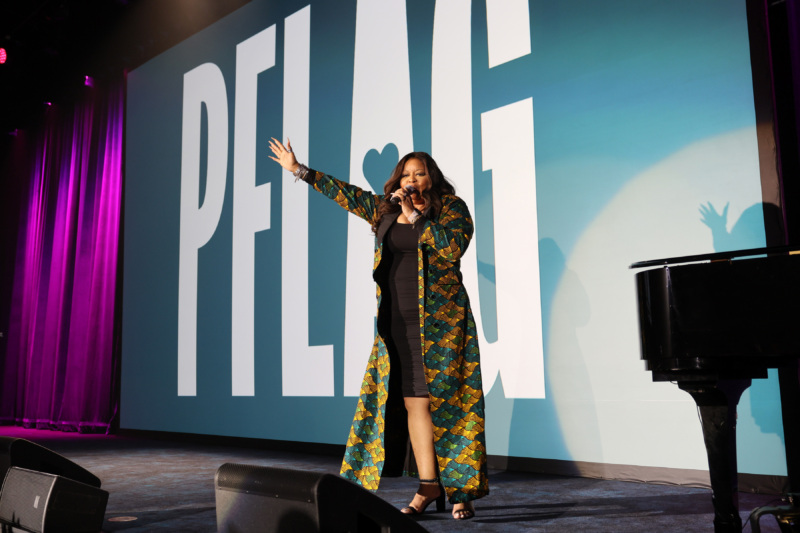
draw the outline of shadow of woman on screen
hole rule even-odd
[[[509,440],[511,450],[521,450],[510,455],[525,457],[544,457],[564,461],[574,461],[573,453],[577,444],[565,441],[565,434],[581,434],[586,437],[578,447],[581,457],[598,457],[602,456],[600,433],[594,403],[594,395],[576,332],[577,328],[587,324],[592,313],[585,288],[575,272],[568,269],[563,251],[553,239],[546,238],[539,241],[541,299],[546,399],[515,399],[512,411]],[[544,469],[555,468],[561,473],[573,474],[578,472],[578,465],[541,464]],[[554,318],[554,303],[558,293],[561,300],[561,309]],[[549,353],[553,346],[557,346],[559,356],[551,358]]]
[[[728,202],[719,213],[711,201],[700,206],[701,222],[711,229],[714,252],[750,249],[764,247],[766,242],[765,236],[771,229],[783,227],[780,207],[770,203],[757,203],[744,210],[728,232]],[[780,409],[775,409],[775,405],[780,406],[779,390],[777,384],[777,375],[772,379],[753,379],[749,392],[751,414],[757,426],[761,429],[762,433],[778,435],[783,443],[783,433]]]

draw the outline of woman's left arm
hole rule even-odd
[[[472,220],[466,203],[458,197],[452,196],[444,196],[442,211],[437,220],[431,220],[426,217],[421,217],[415,225],[422,223],[421,230],[420,242],[433,248],[440,260],[452,263],[458,261],[466,250],[473,234],[474,229]]]

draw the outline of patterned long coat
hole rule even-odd
[[[460,271],[460,258],[467,248],[473,233],[473,224],[466,204],[456,196],[444,194],[442,211],[434,221],[424,216],[414,224],[419,233],[418,266],[420,337],[434,429],[434,441],[441,481],[451,502],[466,502],[488,494],[484,424],[484,406],[476,327]],[[376,237],[373,276],[378,284],[378,332],[370,355],[346,449],[341,471],[343,476],[370,490],[377,490],[381,475],[416,474],[413,462],[409,462],[407,421],[400,390],[390,390],[390,359],[381,330],[381,286],[387,265],[381,263],[384,236],[399,214],[385,216],[378,229]],[[305,181],[350,212],[372,224],[383,197],[313,170],[306,173]]]

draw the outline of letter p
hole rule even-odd
[[[228,111],[226,87],[220,68],[211,63],[205,63],[188,72],[184,76],[181,171],[179,265],[178,346],[178,396],[196,396],[198,261],[198,250],[208,242],[215,231],[222,211],[227,177],[228,131]],[[201,206],[200,201],[200,171],[202,107],[205,103],[208,121],[206,189]]]

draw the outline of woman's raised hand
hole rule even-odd
[[[272,138],[268,145],[275,156],[267,156],[273,160],[280,164],[283,168],[290,172],[294,173],[300,165],[298,163],[294,153],[293,153],[290,141],[288,139],[285,147],[281,142],[274,138]]]

